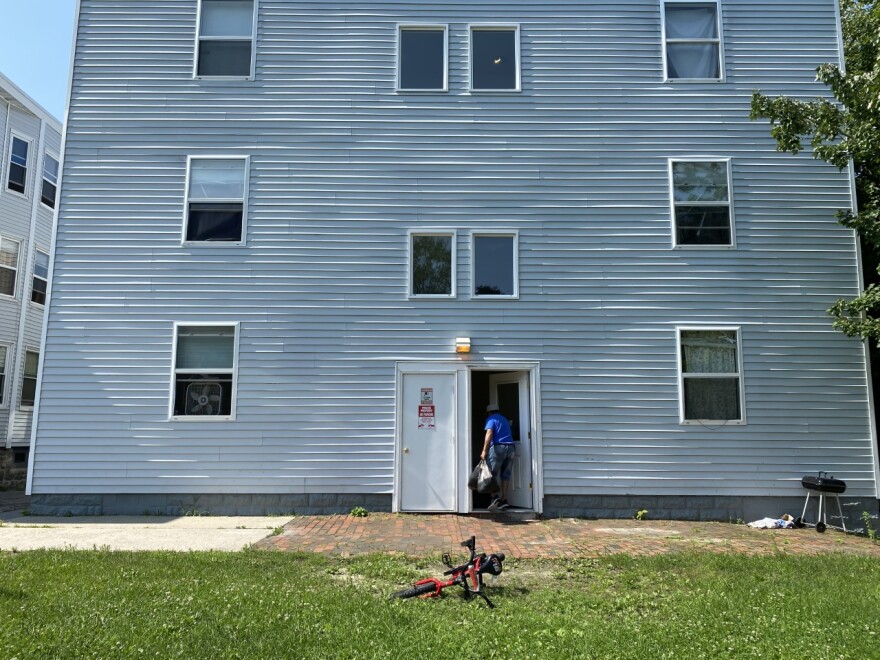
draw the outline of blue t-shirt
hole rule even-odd
[[[509,423],[505,417],[499,413],[492,413],[487,419],[484,430],[492,430],[493,434],[492,439],[492,444],[513,444],[512,434]]]

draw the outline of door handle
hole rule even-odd
[[[410,452],[409,448],[404,448],[403,451],[404,454],[408,454]]]

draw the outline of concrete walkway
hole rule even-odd
[[[790,530],[754,530],[744,525],[702,522],[556,519],[522,522],[500,515],[495,519],[450,515],[371,514],[361,519],[346,515],[278,517],[170,517],[148,516],[52,517],[23,515],[29,499],[20,493],[0,492],[0,551],[58,548],[128,550],[204,550],[237,551],[249,546],[267,550],[314,552],[345,556],[373,552],[422,556],[447,552],[460,555],[459,542],[475,534],[481,551],[502,551],[515,558],[591,557],[615,553],[646,555],[693,550],[745,553],[750,555],[844,553],[880,557],[880,545],[864,537],[845,534],[832,530],[820,535],[812,529]]]

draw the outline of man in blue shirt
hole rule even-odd
[[[486,460],[493,476],[501,481],[501,494],[493,493],[493,501],[488,507],[490,511],[502,511],[510,507],[507,499],[515,449],[513,438],[508,420],[500,413],[497,405],[491,403],[487,408],[487,418],[484,428],[486,432],[483,449],[481,455],[481,460]]]

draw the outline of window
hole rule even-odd
[[[518,296],[517,236],[510,235],[475,234],[473,240],[473,295],[480,297],[514,297]]]
[[[718,5],[714,2],[668,2],[664,4],[665,30],[665,54],[667,79],[703,79],[716,80],[721,79],[722,73]]]
[[[11,145],[10,160],[7,185],[8,189],[18,193],[25,194],[27,180],[27,174],[29,147],[29,143],[23,139],[13,136]]]
[[[729,165],[728,161],[674,160],[670,162],[671,170],[674,225],[674,242],[676,246],[733,246],[733,241],[731,204],[730,200]]]
[[[18,264],[19,248],[19,242],[3,237],[0,240],[0,294],[10,296],[15,296],[17,268]]]
[[[0,345],[0,406],[6,405],[5,394],[8,348],[6,345]]]
[[[444,27],[413,26],[400,28],[399,39],[399,56],[398,89],[412,91],[445,91],[447,86],[446,77],[446,31]]]
[[[20,403],[20,407],[32,407],[35,401],[37,377],[39,362],[39,353],[35,351],[27,350],[25,354],[25,360]]]
[[[254,0],[201,0],[201,7],[198,37],[196,70],[198,76],[213,77],[249,77],[253,75]]]
[[[41,202],[54,210],[56,203],[56,199],[58,178],[59,166],[58,160],[45,153],[43,165],[43,174],[41,194]]]
[[[248,160],[244,158],[191,158],[189,162],[188,195],[185,241],[190,242],[216,241],[235,242],[243,242],[243,229]]]
[[[420,233],[411,235],[411,262],[410,279],[411,285],[410,296],[455,297],[455,235],[450,233]]]
[[[44,306],[46,299],[49,262],[49,256],[46,252],[36,251],[33,277],[31,301]]]
[[[487,26],[485,27],[471,27],[471,89],[477,91],[518,91],[520,87],[518,28],[512,27]]]
[[[232,416],[236,338],[236,326],[192,326],[182,325],[177,327],[174,375],[173,417],[217,417],[228,418]]]
[[[742,391],[739,364],[738,331],[734,329],[679,329],[681,371],[682,421],[702,421],[709,422],[732,421],[743,421]]]

